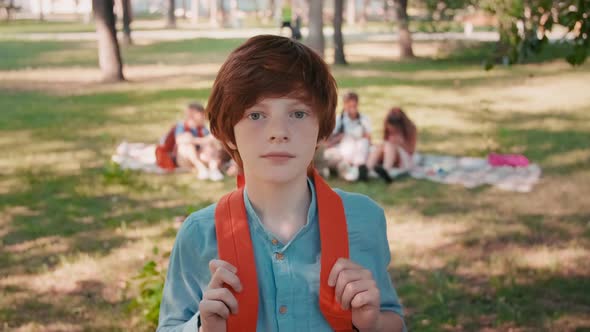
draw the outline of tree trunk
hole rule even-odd
[[[334,64],[347,64],[345,57],[344,50],[344,45],[342,32],[343,10],[344,0],[335,0],[334,7],[334,16],[333,20],[334,36]],[[349,3],[350,6],[350,0]]]
[[[346,8],[347,16],[347,24],[350,25],[354,25],[356,22],[356,0],[348,0]],[[336,14],[336,2],[335,4],[335,16]]]
[[[199,20],[200,2],[199,0],[192,0],[191,3],[191,9],[192,15],[191,20],[194,25],[197,25]]]
[[[176,28],[175,6],[175,0],[168,0],[167,5],[166,25],[166,28]]]
[[[228,12],[225,6],[224,0],[219,0],[219,2],[218,6],[221,13],[221,21],[222,27],[228,27],[229,23],[228,22],[229,17]]]
[[[240,23],[238,21],[238,9],[239,9],[237,0],[230,0],[230,7],[227,20],[229,24],[232,28],[238,28],[240,27]]]
[[[123,43],[126,45],[132,45],[131,31],[132,13],[131,0],[122,0],[121,6],[122,4],[123,22],[123,33],[124,31],[123,39]]]
[[[218,23],[217,10],[218,4],[218,0],[211,0],[209,1],[210,19],[210,24],[215,27],[219,25]]]
[[[40,21],[44,21],[44,15],[43,0],[38,0],[39,12],[39,19]]]
[[[410,58],[414,57],[412,46],[412,38],[411,34],[409,30],[409,21],[407,13],[407,8],[408,0],[395,0],[394,5],[396,20],[398,24],[399,43],[400,49],[400,58]]]
[[[93,0],[92,3],[97,34],[99,57],[99,63],[103,76],[103,81],[108,82],[124,81],[121,57],[115,29],[114,0]]]
[[[323,32],[323,0],[310,0],[309,11],[309,33],[307,41],[308,46],[312,48],[318,54],[323,58],[324,54],[325,42]]]
[[[365,26],[367,22],[368,18],[368,13],[369,7],[371,4],[371,0],[363,0],[363,4],[362,11],[360,19],[362,25]]]
[[[269,6],[270,8],[268,12],[268,16],[272,21],[275,17],[276,5],[276,0],[269,0]]]

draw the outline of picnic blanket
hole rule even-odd
[[[538,164],[531,163],[523,167],[501,166],[492,166],[487,159],[483,158],[463,157],[428,154],[420,154],[416,153],[414,157],[414,167],[409,170],[409,175],[418,179],[426,179],[440,183],[459,184],[467,188],[474,188],[481,185],[488,184],[503,190],[522,192],[530,192],[541,176],[541,169]]]
[[[503,190],[522,192],[530,192],[541,176],[541,169],[537,164],[531,163],[524,167],[500,166],[493,166],[484,158],[480,158],[426,154],[414,153],[414,166],[407,172],[398,172],[398,176],[405,174],[417,179],[426,179],[440,183],[459,184],[467,188],[474,188],[486,184],[492,185]],[[112,157],[112,161],[116,163],[123,169],[139,170],[151,173],[163,174],[167,172],[156,165],[155,144],[122,142],[117,148],[116,152]],[[190,170],[184,168],[177,168],[174,172],[185,172]]]
[[[111,160],[120,166],[120,168],[125,169],[137,170],[152,173],[161,174],[168,173],[170,172],[161,168],[156,164],[156,156],[155,152],[156,148],[156,144],[136,143],[131,143],[124,141],[116,148],[115,154],[112,155]],[[190,171],[186,168],[176,168],[173,172],[185,172]]]

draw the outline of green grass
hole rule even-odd
[[[442,49],[440,54],[408,61],[365,61],[333,69],[341,90],[354,89],[361,94],[361,111],[369,115],[379,138],[383,113],[396,104],[402,106],[419,125],[420,151],[484,157],[489,152],[523,153],[543,168],[543,179],[530,194],[504,192],[488,187],[471,189],[406,178],[389,185],[379,182],[349,184],[339,180],[331,181],[334,186],[367,194],[383,206],[389,218],[393,262],[390,271],[406,311],[409,329],[417,331],[471,330],[576,331],[590,328],[585,315],[590,311],[587,254],[590,249],[590,210],[584,200],[590,187],[588,143],[590,139],[590,105],[584,85],[590,75],[589,65],[573,69],[563,64],[561,45],[553,46],[530,65],[484,71],[480,65],[492,44],[455,44]],[[190,82],[212,80],[211,73],[168,79],[155,90],[152,82],[140,81],[117,86],[92,85],[75,89],[12,87],[10,79],[0,80],[0,147],[4,153],[0,163],[0,275],[9,277],[0,281],[0,321],[7,322],[6,329],[41,329],[52,324],[68,324],[83,330],[143,330],[142,314],[124,311],[137,292],[131,280],[148,260],[156,259],[158,268],[165,268],[165,259],[151,257],[154,246],[168,252],[175,234],[173,219],[213,203],[234,185],[232,178],[220,183],[198,183],[192,174],[156,175],[124,171],[111,164],[109,157],[121,140],[155,142],[181,114],[182,107],[190,100],[207,100],[210,87],[193,88]],[[75,66],[94,68],[97,62],[94,43],[0,41],[0,71],[43,68],[56,75]],[[124,48],[125,64],[144,66],[210,64],[216,67],[241,40],[195,39]]]
[[[0,34],[27,33],[56,33],[79,32],[93,32],[96,28],[93,22],[89,23],[86,23],[74,21],[50,21],[28,20],[18,20],[4,21],[0,22]]]
[[[52,68],[61,67],[65,68],[78,67],[95,68],[98,63],[97,46],[96,42],[65,42],[1,41],[0,56],[0,70],[13,70],[31,68]],[[125,64],[133,65],[142,64],[155,64],[159,63],[166,64],[185,65],[207,63],[214,63],[220,60],[219,54],[238,46],[243,40],[237,39],[197,39],[193,40],[173,41],[141,46],[134,45],[122,48],[122,56]]]

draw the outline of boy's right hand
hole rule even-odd
[[[199,304],[201,323],[201,332],[205,332],[226,331],[226,321],[230,314],[238,314],[238,304],[236,298],[229,290],[228,286],[237,292],[242,291],[242,285],[236,274],[237,268],[225,261],[213,259],[209,263],[209,267],[212,277],[207,289],[203,294],[203,298]]]

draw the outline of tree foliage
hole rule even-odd
[[[504,49],[504,55],[508,57],[510,63],[522,63],[530,54],[540,52],[548,41],[548,35],[558,24],[567,29],[567,34],[564,42],[571,46],[570,52],[565,58],[571,65],[580,65],[585,61],[590,44],[588,38],[590,34],[590,0],[570,0],[562,1],[540,0],[482,0],[478,2],[481,8],[489,11],[497,16],[499,25],[500,44]]]

